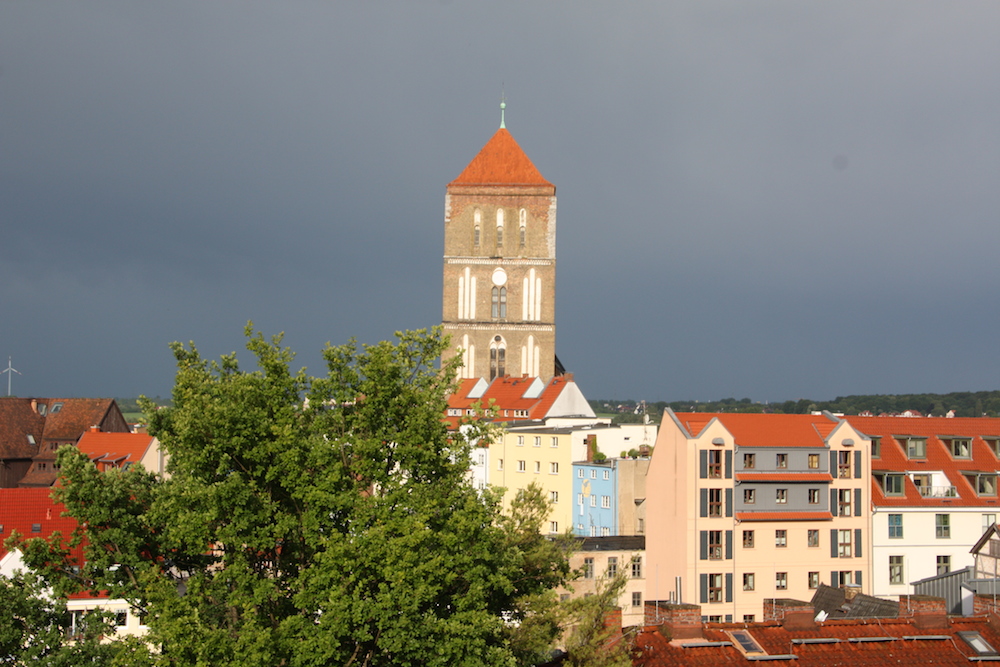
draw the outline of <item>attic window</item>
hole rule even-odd
[[[967,438],[959,438],[945,438],[945,442],[947,443],[951,456],[956,459],[971,459],[971,439]]]
[[[56,402],[58,403],[54,403],[50,411],[50,414],[54,414],[60,411],[64,403],[60,402]]]
[[[997,457],[1000,458],[1000,436],[981,436],[986,443]]]
[[[973,631],[961,631],[956,634],[963,640],[981,656],[995,656],[999,655],[995,649],[983,638],[979,632]]]
[[[900,442],[903,447],[908,459],[926,459],[927,445],[927,439],[924,437],[894,436],[896,440]]]
[[[761,647],[748,631],[739,630],[727,633],[734,639],[740,651],[745,654],[761,654],[765,653]]]
[[[33,523],[31,527],[31,532],[34,533],[40,533],[41,531],[41,524],[39,523]]]
[[[34,437],[32,434],[27,434],[27,440],[30,446],[31,444],[32,446],[36,444]]]

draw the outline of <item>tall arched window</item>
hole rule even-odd
[[[505,359],[506,345],[503,339],[500,335],[496,335],[490,346],[490,379],[491,381],[497,377],[501,377],[505,375]]]
[[[497,209],[496,224],[497,246],[503,246],[504,221],[504,214],[503,209]]]
[[[506,287],[495,287],[492,288],[492,293],[491,314],[493,318],[506,318],[507,296],[507,292]]]
[[[520,245],[523,247],[526,243],[526,209],[520,209],[519,216],[519,227]]]

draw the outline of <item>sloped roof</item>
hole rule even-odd
[[[0,558],[8,552],[2,544],[15,530],[25,538],[43,537],[48,538],[54,531],[60,531],[65,538],[75,529],[77,523],[74,519],[60,516],[66,510],[62,504],[54,502],[49,496],[51,488],[16,488],[12,489],[0,489],[0,525],[4,526],[0,538]],[[32,532],[33,525],[38,525],[41,532]],[[82,548],[76,556],[82,555]]]
[[[733,436],[737,445],[745,447],[825,447],[825,438],[839,425],[839,421],[827,415],[797,415],[741,413],[674,413],[678,420],[693,437],[698,436],[713,419],[717,419]]]
[[[125,462],[135,463],[141,460],[153,441],[153,437],[148,434],[118,433],[109,433],[98,431],[86,431],[78,442],[78,449],[94,460],[102,460],[115,461],[117,466]]]
[[[495,421],[510,421],[514,419],[531,420],[541,420],[546,418],[566,386],[573,381],[570,376],[555,376],[537,392],[541,380],[535,377],[525,376],[502,376],[494,379],[480,396],[469,396],[468,392],[474,388],[479,380],[462,380],[456,392],[448,397],[447,404],[449,408],[467,409],[478,402],[484,409],[493,406],[497,411]],[[461,418],[451,417],[446,419],[454,429]],[[515,414],[514,411],[522,411],[528,414]]]
[[[848,619],[827,621],[815,628],[797,630],[784,627],[777,623],[731,624],[708,624],[704,626],[702,640],[669,640],[655,626],[646,627],[636,637],[633,665],[637,667],[673,667],[753,664],[734,644],[728,632],[746,630],[773,661],[776,656],[794,656],[794,659],[778,659],[779,664],[803,667],[839,667],[845,665],[879,665],[892,664],[904,667],[916,667],[929,664],[966,666],[980,657],[972,647],[958,636],[958,632],[977,632],[995,648],[1000,648],[1000,635],[988,617],[951,618],[947,629],[922,629],[909,619]],[[831,640],[826,643],[798,643],[818,639]]]
[[[2,397],[0,401],[0,459],[25,459],[33,457],[37,452],[42,441],[45,419],[32,408],[31,399],[8,397]],[[27,435],[31,435],[35,443],[30,442]]]
[[[545,179],[506,129],[500,128],[456,179],[451,182],[448,186],[465,185],[490,185],[553,186]]]
[[[996,472],[1000,465],[1000,461],[990,445],[982,436],[1000,438],[1000,419],[994,418],[890,417],[847,416],[846,420],[860,432],[881,439],[879,457],[872,456],[871,470],[902,473],[943,472],[955,489],[956,497],[923,497],[909,476],[904,481],[904,496],[886,496],[876,477],[872,477],[872,502],[877,506],[997,506],[1000,496],[979,496],[963,473]],[[909,459],[901,442],[895,436],[923,437],[927,439],[925,459]],[[957,459],[952,457],[947,444],[943,439],[949,437],[971,438],[971,459]]]
[[[71,440],[75,441],[92,426],[101,424],[114,403],[113,399],[100,399],[74,398],[72,399],[46,399],[48,406],[48,411],[45,416],[45,430],[43,436],[46,440]],[[53,408],[57,403],[62,403],[62,407],[54,413]]]

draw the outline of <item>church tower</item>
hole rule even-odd
[[[448,357],[462,351],[463,366],[459,377],[469,378],[528,375],[548,379],[562,372],[555,355],[555,267],[556,205],[555,186],[545,180],[505,127],[503,116],[505,104],[501,103],[501,127],[455,180],[447,185],[445,203],[445,238],[443,284],[443,327],[452,338]]]

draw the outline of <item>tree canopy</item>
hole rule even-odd
[[[458,362],[436,363],[446,347],[439,330],[399,333],[396,341],[360,347],[353,343],[325,348],[326,374],[316,378],[290,368],[294,356],[277,337],[267,339],[248,325],[246,346],[256,359],[256,370],[242,370],[234,353],[209,362],[193,346],[172,345],[178,371],[170,408],[145,403],[150,430],[169,457],[168,476],[161,478],[139,468],[101,472],[72,447],[58,453],[64,481],[55,496],[82,525],[75,539],[85,539],[87,567],[75,571],[63,545],[28,541],[22,545],[26,559],[60,595],[73,590],[105,591],[146,615],[148,649],[118,655],[123,663],[147,665],[509,665],[539,651],[558,630],[541,624],[540,635],[526,637],[534,603],[568,577],[566,552],[539,532],[548,508],[540,493],[525,493],[508,516],[502,513],[498,493],[474,489],[467,478],[471,438],[490,436],[474,423],[467,436],[447,431],[442,420]]]

